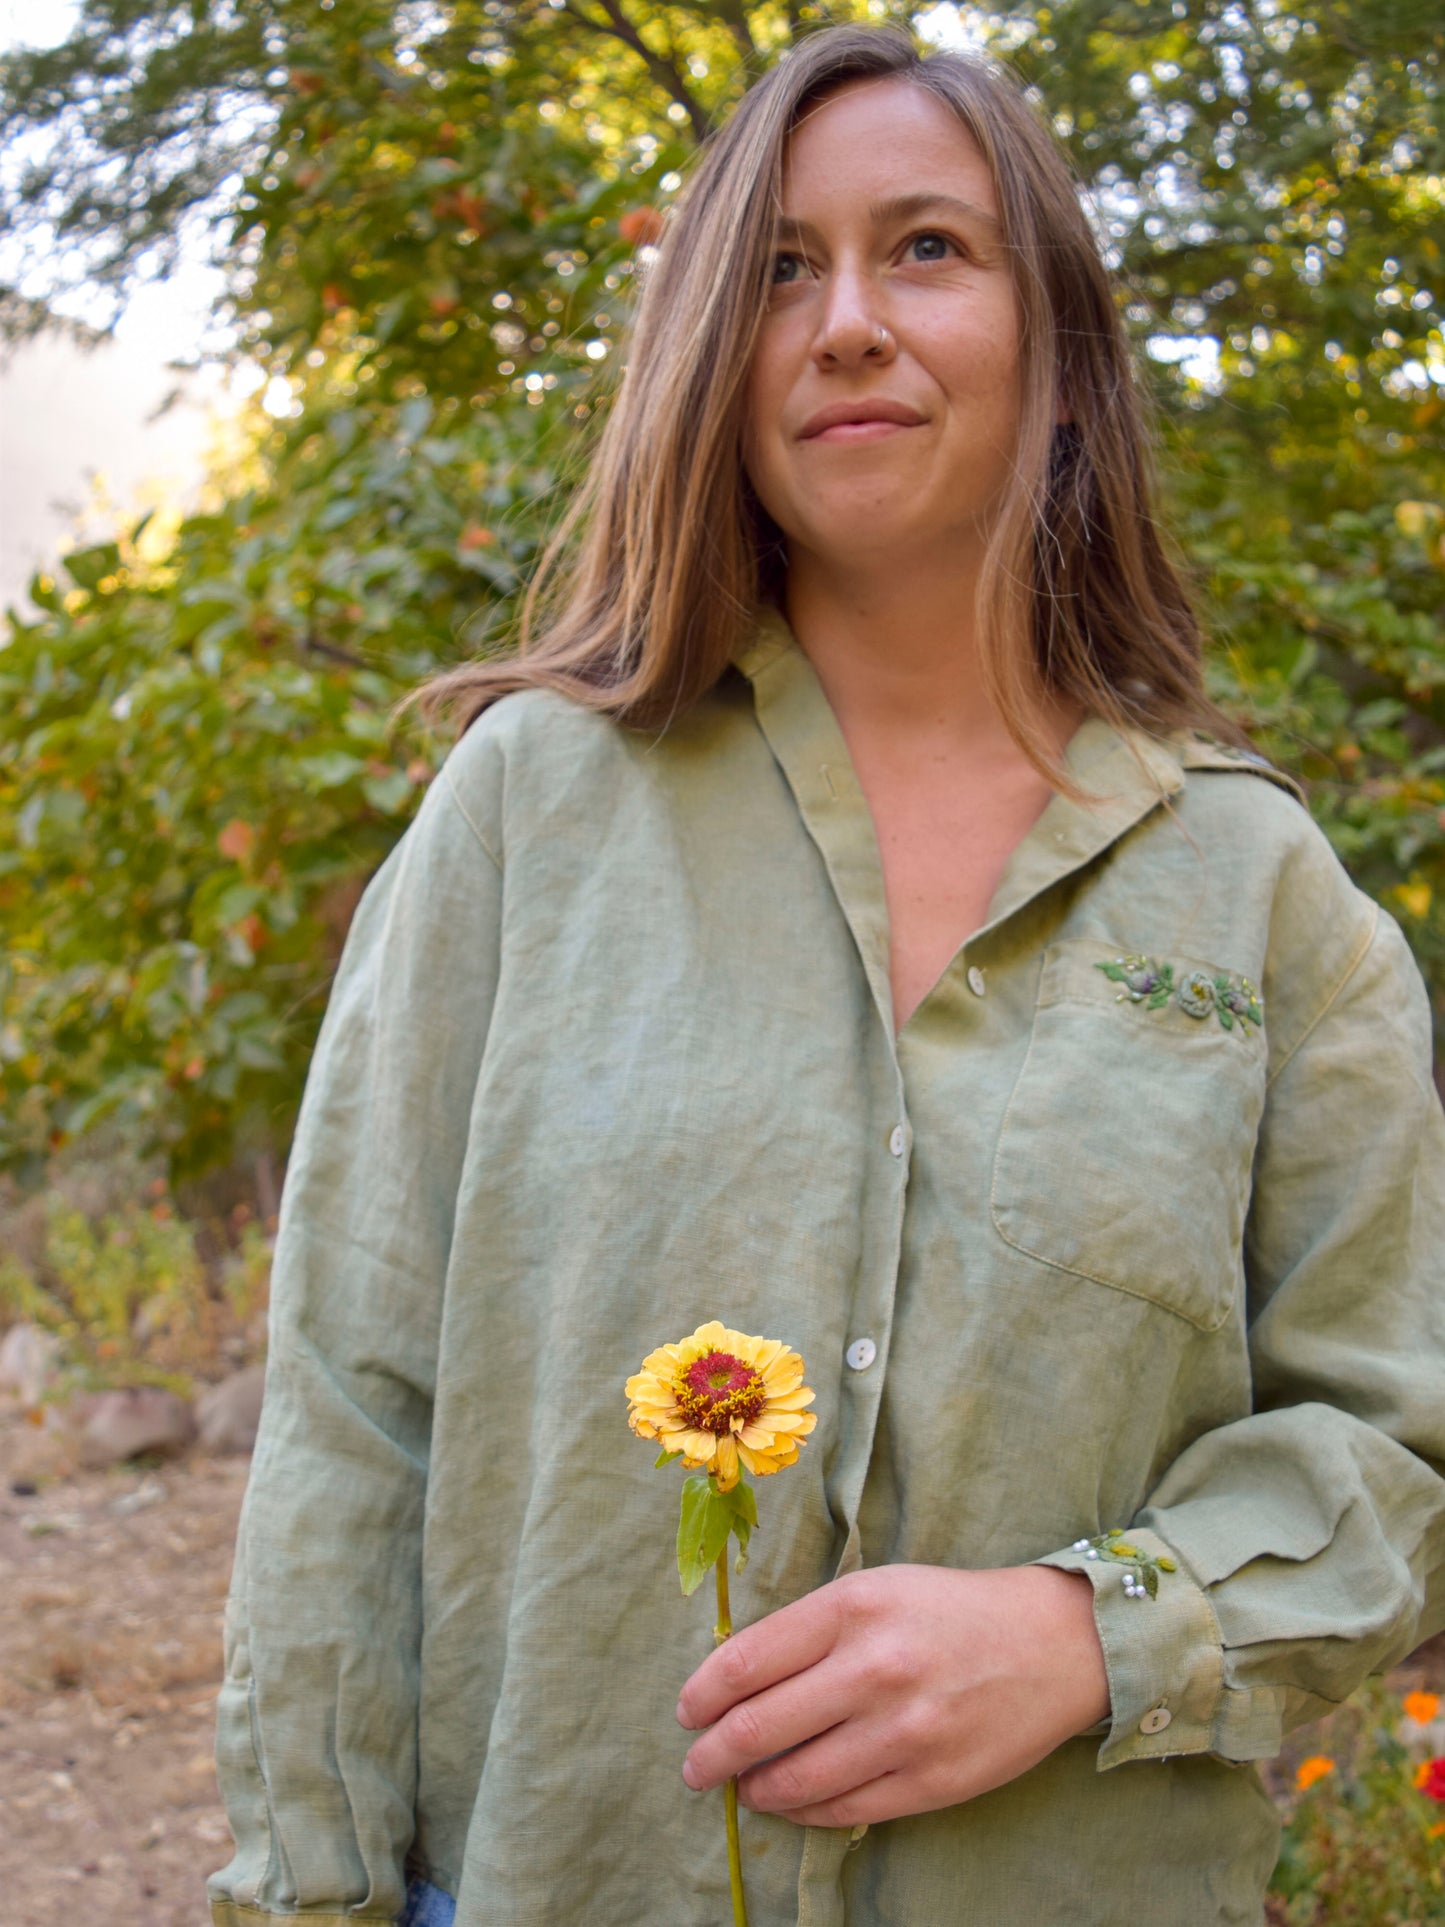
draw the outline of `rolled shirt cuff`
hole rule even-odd
[[[1232,1697],[1225,1691],[1222,1641],[1208,1598],[1173,1548],[1151,1531],[1129,1527],[1126,1543],[1147,1558],[1171,1560],[1175,1569],[1160,1571],[1155,1596],[1136,1596],[1125,1588],[1132,1569],[1127,1560],[1070,1547],[1030,1562],[1087,1575],[1092,1584],[1095,1623],[1104,1653],[1112,1710],[1107,1724],[1090,1730],[1104,1734],[1097,1761],[1101,1771],[1122,1763],[1217,1750],[1218,1729]],[[1254,1752],[1229,1754],[1231,1758],[1263,1757],[1277,1749],[1277,1743]]]

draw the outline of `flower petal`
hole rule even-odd
[[[794,1411],[800,1410],[814,1401],[816,1395],[812,1388],[800,1386],[795,1389],[778,1395],[768,1393],[767,1410]]]

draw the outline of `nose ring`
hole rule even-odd
[[[890,338],[889,332],[884,325],[878,324],[878,338],[865,352],[869,354],[875,354],[881,352],[886,346]]]

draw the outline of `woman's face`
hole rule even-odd
[[[1010,268],[999,238],[997,200],[986,164],[971,137],[944,103],[915,85],[893,78],[848,83],[808,112],[790,137],[768,303],[748,377],[743,460],[756,494],[787,538],[792,559],[802,550],[850,564],[954,557],[984,531],[988,514],[1011,470],[1020,410],[1018,319]],[[881,404],[901,419],[827,423],[827,412],[863,414]]]

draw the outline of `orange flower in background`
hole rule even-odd
[[[1306,1791],[1318,1781],[1335,1770],[1335,1762],[1326,1755],[1314,1755],[1302,1761],[1296,1771],[1296,1786],[1301,1792]]]
[[[243,863],[251,853],[256,840],[254,827],[247,821],[237,818],[229,821],[222,829],[217,838],[217,847],[222,855],[238,863]]]
[[[1420,1725],[1429,1724],[1439,1712],[1441,1703],[1439,1695],[1432,1692],[1422,1691],[1413,1691],[1403,1696],[1403,1710],[1410,1719]]]
[[[1420,1763],[1413,1778],[1413,1785],[1428,1797],[1445,1804],[1445,1757],[1438,1757]]]
[[[640,206],[624,213],[619,219],[617,225],[622,238],[635,247],[658,244],[665,230],[665,221],[661,210],[651,206]]]

